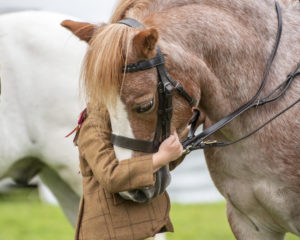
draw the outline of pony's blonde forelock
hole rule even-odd
[[[85,96],[86,101],[89,102],[93,101],[95,103],[105,104],[114,103],[116,99],[116,96],[119,92],[122,93],[122,87],[125,75],[122,71],[122,67],[127,64],[127,59],[130,43],[130,32],[134,30],[122,24],[116,23],[120,20],[123,19],[128,11],[135,9],[135,11],[130,13],[131,17],[135,17],[141,13],[153,0],[120,0],[117,5],[115,10],[111,18],[111,23],[100,28],[94,35],[91,41],[83,63],[81,74],[81,87]]]
[[[120,24],[111,24],[105,26],[98,30],[91,41],[83,63],[82,73],[83,87],[87,101],[96,103],[105,104],[114,103],[116,99],[116,95],[119,93],[122,83],[122,79],[124,79],[124,75],[122,72],[122,68],[126,61],[129,45],[129,34],[130,29],[124,25]]]

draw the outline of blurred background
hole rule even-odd
[[[226,239],[234,239],[230,231],[225,214],[225,204],[222,198],[213,185],[207,169],[202,150],[190,155],[172,174],[172,182],[168,190],[173,204],[171,213],[175,228],[175,234],[168,234],[167,238],[170,240],[175,239],[199,240]],[[23,188],[15,187],[10,179],[5,179],[0,182],[0,240],[29,240],[41,239],[45,240],[54,238],[57,240],[64,239],[72,239],[74,234],[74,230],[68,222],[57,205],[55,198],[47,187],[36,177],[27,188]],[[95,23],[108,21],[116,1],[112,0],[108,1],[100,0],[29,0],[0,0],[0,14],[11,12],[29,10],[48,11],[60,13]],[[39,193],[37,190],[38,185],[40,189]],[[290,236],[290,239],[297,239]]]

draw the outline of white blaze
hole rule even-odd
[[[109,111],[112,129],[113,134],[130,138],[134,138],[134,136],[128,118],[128,114],[127,114],[125,105],[124,105],[119,96],[118,95],[115,107],[116,108],[108,107],[108,111]],[[115,146],[114,145],[115,154],[119,161],[120,161],[131,158],[132,156],[133,151]]]

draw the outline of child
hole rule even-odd
[[[125,191],[132,190],[147,186],[153,186],[155,182],[154,173],[164,165],[169,164],[172,170],[179,164],[182,159],[176,161],[182,154],[182,147],[176,133],[172,135],[162,143],[157,153],[150,155],[128,159],[120,162],[116,159],[111,141],[111,130],[109,116],[107,110],[103,107],[98,108],[88,105],[87,112],[87,117],[84,121],[80,130],[77,140],[80,158],[80,166],[83,179],[83,195],[80,206],[76,230],[75,240],[136,240],[149,238],[160,232],[173,232],[173,227],[169,217],[170,205],[170,200],[166,192],[158,196],[149,203],[142,204],[122,199],[118,193]]]

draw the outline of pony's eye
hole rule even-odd
[[[135,109],[137,113],[146,113],[150,112],[153,108],[154,104],[154,99],[150,100],[152,101],[148,101],[138,104]]]

